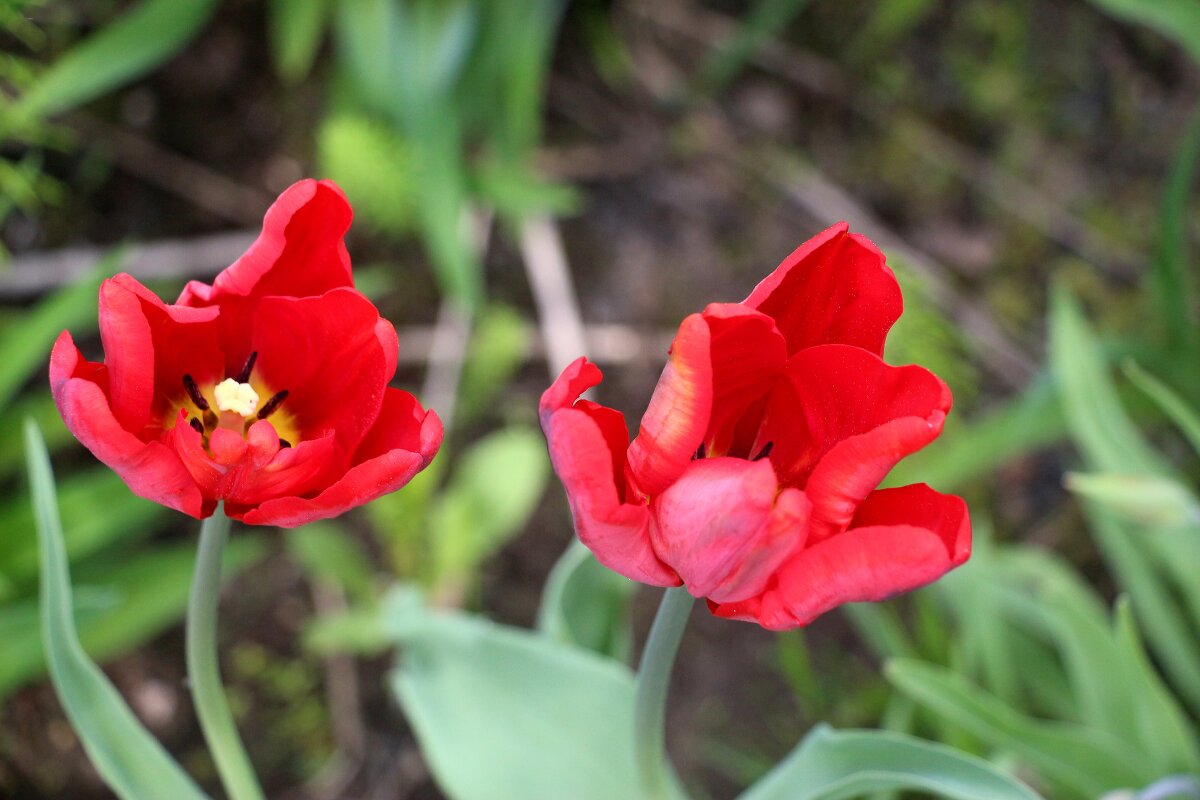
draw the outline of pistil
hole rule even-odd
[[[213,388],[217,408],[220,413],[218,427],[236,431],[240,433],[244,431],[246,419],[254,416],[258,408],[259,396],[249,384],[232,378],[227,378]],[[249,366],[251,366],[255,354],[252,354]]]

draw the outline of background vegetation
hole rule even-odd
[[[892,477],[967,495],[977,527],[977,556],[951,578],[908,599],[837,613],[785,636],[697,615],[684,643],[670,705],[670,749],[697,797],[726,797],[762,775],[817,723],[910,731],[989,758],[1052,798],[1091,800],[1116,790],[1161,790],[1165,776],[1200,773],[1200,504],[1200,380],[1191,189],[1200,151],[1200,7],[1190,0],[812,1],[567,0],[141,0],[8,0],[0,10],[0,246],[0,654],[0,797],[106,797],[46,682],[37,621],[37,544],[23,468],[22,418],[36,418],[54,454],[81,636],[147,725],[205,786],[213,782],[182,683],[181,616],[192,564],[196,525],[134,497],[68,436],[45,390],[45,355],[64,326],[97,351],[95,300],[99,278],[124,268],[171,297],[186,278],[214,274],[245,249],[274,193],[306,174],[338,180],[357,211],[350,244],[360,285],[401,329],[401,380],[450,423],[444,454],[410,487],[341,520],[290,532],[238,529],[230,556],[231,586],[222,609],[225,668],[252,754],[272,798],[437,798],[437,731],[423,727],[424,758],[409,725],[450,716],[418,674],[392,673],[394,639],[435,659],[451,651],[380,623],[414,614],[415,600],[453,613],[449,630],[475,631],[477,613],[628,661],[644,636],[656,598],[597,568],[571,541],[569,511],[550,475],[535,417],[536,397],[566,360],[586,351],[607,371],[602,398],[637,419],[679,318],[713,300],[737,300],[799,243],[839,218],[876,240],[900,275],[908,310],[889,345],[890,362],[923,362],[950,382],[958,405],[943,439]]]

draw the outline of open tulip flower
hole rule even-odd
[[[229,516],[251,524],[293,526],[336,515],[403,486],[436,455],[442,436],[441,420],[408,393],[388,386],[397,368],[398,342],[395,329],[354,286],[344,238],[353,213],[341,192],[333,183],[307,180],[288,188],[266,214],[262,234],[246,253],[209,284],[190,282],[174,305],[168,305],[127,274],[104,281],[98,304],[104,363],[87,361],[64,330],[51,355],[50,380],[56,404],[69,429],[94,455],[120,475],[134,493],[199,518],[210,516],[220,500]]]
[[[938,437],[953,399],[942,380],[919,366],[891,366],[881,360],[886,334],[903,309],[899,287],[880,250],[843,224],[833,226],[797,249],[741,303],[716,303],[682,321],[661,378],[632,444],[622,414],[579,396],[602,379],[599,369],[582,358],[570,365],[542,397],[540,412],[554,467],[565,485],[579,537],[604,565],[632,579],[659,586],[685,585],[692,595],[706,598],[715,615],[754,621],[774,631],[800,626],[842,603],[879,600],[930,582],[970,557],[970,522],[964,501],[920,484],[882,490],[876,487],[898,461]]]

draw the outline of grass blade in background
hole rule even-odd
[[[30,479],[42,554],[42,614],[44,639],[52,680],[65,710],[90,759],[107,784],[124,800],[159,800],[167,796],[181,800],[201,800],[205,795],[140,723],[107,678],[86,655],[78,639],[73,617],[72,593],[48,452],[37,428],[30,422],[26,428]]]
[[[1196,607],[1200,607],[1200,589],[1188,560],[1165,546],[1157,531],[1129,524],[1092,502],[1085,502],[1091,531],[1104,554],[1106,562],[1127,591],[1142,628],[1177,690],[1186,698],[1193,710],[1200,709],[1200,641],[1175,598],[1175,588]],[[1055,293],[1051,314],[1051,366],[1057,378],[1067,425],[1089,468],[1099,471],[1173,477],[1170,467],[1149,447],[1122,407],[1099,346],[1076,301],[1061,288]]]
[[[100,281],[98,276],[110,274],[119,270],[122,257],[122,251],[116,251],[99,262],[89,278],[84,279],[42,301],[31,311],[27,312],[14,324],[19,326],[20,335],[7,335],[0,339],[0,409],[9,404],[34,370],[45,363],[52,345],[63,329],[68,328],[77,330],[85,326],[94,328],[97,315],[97,298]]]
[[[1170,474],[1170,468],[1146,443],[1142,435],[1125,412],[1109,374],[1102,350],[1077,301],[1065,288],[1060,286],[1054,292],[1051,311],[1051,366],[1057,378],[1068,430],[1089,463],[1101,471],[1157,475]]]
[[[300,3],[289,0],[273,0],[268,4],[270,41],[276,70],[287,82],[294,83],[306,77],[310,71],[333,11],[333,0],[306,0]]]
[[[1144,25],[1184,48],[1195,61],[1200,65],[1200,4],[1192,0],[1092,0],[1093,5],[1120,19]]]
[[[1156,295],[1154,303],[1155,313],[1164,315],[1169,334],[1175,343],[1194,343],[1195,333],[1194,302],[1195,290],[1188,259],[1188,226],[1191,191],[1200,158],[1200,109],[1194,111],[1192,119],[1185,133],[1167,179],[1161,213],[1159,249],[1151,276]],[[1191,6],[1196,9],[1196,36],[1200,39],[1200,4],[1192,2]],[[1195,57],[1200,61],[1200,53],[1194,53]]]
[[[1159,379],[1143,369],[1135,361],[1127,360],[1123,365],[1123,369],[1130,382],[1151,399],[1170,419],[1185,437],[1196,453],[1200,456],[1200,418],[1181,396]]]
[[[1115,788],[1144,784],[1155,777],[1149,766],[1135,759],[1124,746],[1121,739],[1077,724],[1042,721],[1030,718],[946,668],[916,661],[894,659],[886,665],[885,672],[892,684],[925,708],[993,746],[1016,755],[1056,788],[1053,797],[1092,800]]]
[[[153,70],[186,46],[206,25],[216,7],[216,0],[146,0],[136,8],[107,25],[55,61],[41,76],[37,83],[17,101],[14,112],[25,119],[35,119],[68,110],[109,92]]]
[[[882,731],[836,731],[822,724],[808,734],[793,752],[737,800],[849,800],[872,792],[906,790],[954,800],[1038,800],[1039,796],[1031,789],[980,758],[910,736]]]
[[[758,49],[769,40],[777,35],[809,4],[810,0],[758,0],[750,14],[733,36],[716,50],[701,67],[697,81],[699,91],[709,95],[716,95],[728,86]]]

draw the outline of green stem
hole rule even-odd
[[[647,800],[664,800],[672,796],[673,779],[665,750],[665,708],[671,671],[693,604],[693,599],[684,587],[674,587],[665,591],[645,645],[637,677],[634,717],[634,745],[644,795]]]
[[[219,505],[213,515],[202,523],[195,571],[189,601],[186,632],[187,670],[194,704],[201,728],[226,792],[231,800],[265,800],[249,759],[238,735],[220,677],[217,642],[217,618],[222,556],[230,529],[230,520]]]

